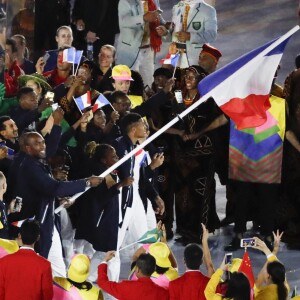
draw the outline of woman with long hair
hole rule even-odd
[[[220,300],[224,299],[241,300],[250,300],[251,294],[250,284],[248,279],[244,273],[240,272],[235,272],[231,273],[230,278],[227,282],[227,287],[226,291],[224,295],[222,295],[216,292],[219,283],[225,270],[226,272],[228,267],[225,263],[225,256],[220,266],[212,276],[205,289],[204,293],[207,300]],[[267,299],[269,298],[264,298]]]
[[[255,248],[263,252],[267,256],[267,261],[261,270],[257,277],[255,284],[255,300],[262,300],[266,299],[271,300],[288,300],[289,288],[288,284],[286,280],[285,268],[283,264],[279,262],[274,252],[272,253],[263,241],[256,237],[256,244]],[[281,235],[277,236],[280,240]],[[274,234],[274,240],[276,237]]]

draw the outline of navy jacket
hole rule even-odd
[[[41,223],[40,254],[47,258],[52,242],[52,236],[54,225],[54,205],[55,197],[64,197],[73,195],[76,193],[84,191],[86,186],[84,179],[66,182],[55,180],[52,176],[48,165],[35,158],[25,154],[25,157],[21,164],[17,181],[17,191],[19,196],[23,198],[23,206],[20,215],[20,220],[30,217],[35,216],[37,220]]]

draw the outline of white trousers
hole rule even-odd
[[[145,49],[140,49],[138,56],[134,64],[131,69],[139,72],[140,73],[142,77],[144,82],[144,86],[148,85],[150,88],[154,80],[153,76],[154,72],[154,68],[155,60],[154,62],[155,57],[154,52],[150,47]]]
[[[74,255],[74,248],[73,246],[75,231],[72,226],[72,224],[68,213],[66,209],[62,209],[60,213],[61,229],[61,234],[62,244],[65,256],[64,260],[67,267],[69,265],[71,260]]]
[[[53,277],[57,276],[58,277],[66,277],[66,267],[64,262],[62,250],[62,246],[59,234],[55,226],[54,225],[54,229],[52,239],[52,243],[48,256],[48,260],[49,260],[51,264],[52,272]]]

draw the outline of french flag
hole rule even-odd
[[[267,119],[267,115],[266,111],[270,108],[269,95],[273,79],[286,45],[291,37],[300,27],[296,26],[284,35],[248,53],[222,68],[206,77],[199,83],[198,87],[201,97],[206,96],[213,97],[217,104],[223,111],[227,115],[233,120],[239,130],[252,127],[258,127],[265,123]]]
[[[178,53],[174,54],[167,54],[165,59],[161,59],[160,62],[162,64],[169,64],[173,66],[174,67],[176,67],[178,61],[180,57],[180,54]]]
[[[75,62],[76,54],[76,49],[72,47],[70,48],[64,49],[63,52],[62,58],[62,62],[66,62],[73,63]]]
[[[82,111],[86,108],[91,106],[91,98],[90,91],[87,91],[87,93],[79,97],[75,98],[74,99],[75,102],[79,110]]]
[[[95,102],[93,106],[93,110],[92,108],[93,112],[94,112],[98,109],[106,105],[111,105],[111,103],[107,100],[103,94],[100,94],[96,101]]]

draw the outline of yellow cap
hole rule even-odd
[[[128,66],[124,65],[116,65],[112,70],[112,75],[111,77],[116,80],[128,80],[133,81],[133,79],[131,77],[131,71]]]
[[[78,254],[73,257],[71,261],[70,266],[68,270],[68,278],[75,282],[81,283],[87,280],[89,273],[90,265],[90,261],[88,257],[86,255],[82,254]]]
[[[167,268],[171,267],[171,261],[170,263],[168,256],[169,258],[170,251],[167,245],[161,242],[157,242],[152,244],[149,246],[149,252],[156,260],[156,265],[163,268]]]

